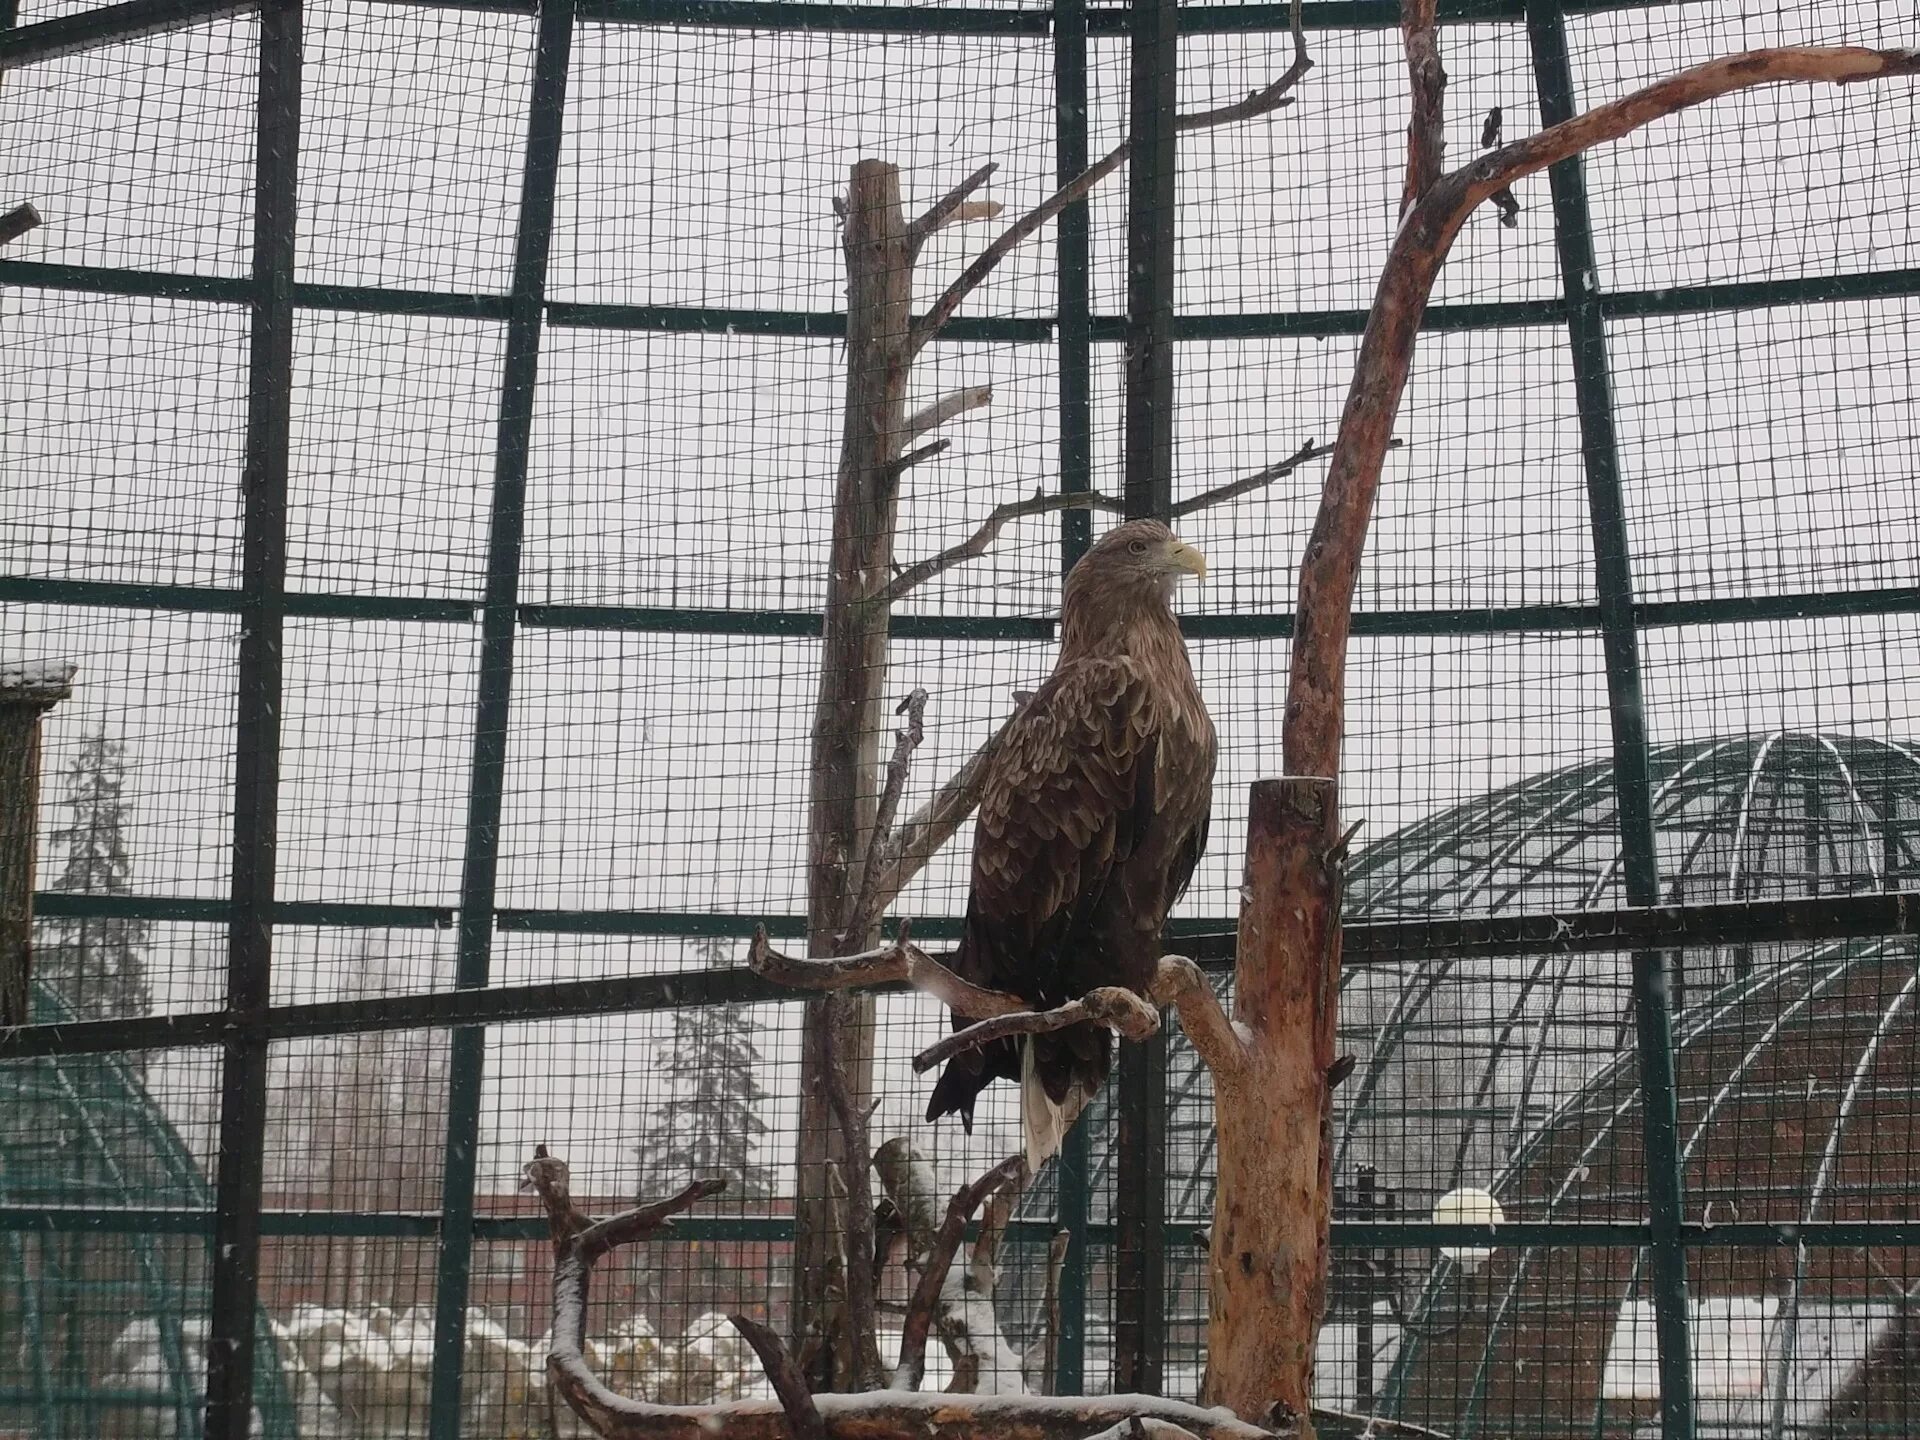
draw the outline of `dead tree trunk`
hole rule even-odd
[[[827,956],[864,948],[877,934],[848,934],[874,832],[889,606],[875,598],[890,580],[909,353],[912,252],[896,166],[870,158],[854,165],[846,203],[843,240],[848,276],[847,385],[810,772],[808,914],[810,954]],[[871,1294],[871,1259],[838,1235],[827,1169],[844,1164],[845,1150],[826,1082],[826,1066],[838,1065],[851,1106],[864,1113],[872,1092],[873,1000],[849,992],[808,1002],[803,1027],[791,1337],[795,1350],[810,1358],[809,1377],[820,1390],[881,1383],[878,1356],[870,1336],[853,1336],[824,1281],[845,1258],[848,1288],[863,1282]],[[849,1210],[871,1209],[866,1173],[845,1172]]]
[[[36,866],[41,716],[70,693],[71,668],[61,666],[56,672],[0,674],[0,1025],[27,1024],[31,1016],[30,982],[32,907]]]
[[[1291,777],[1253,785],[1236,965],[1235,1018],[1241,1029],[1241,1060],[1231,1068],[1215,1068],[1218,1174],[1216,1213],[1211,1233],[1209,1345],[1204,1400],[1247,1418],[1266,1418],[1277,1403],[1299,1418],[1303,1434],[1309,1434],[1314,1345],[1325,1308],[1331,1185],[1331,1110],[1327,1074],[1332,1065],[1339,966],[1337,788],[1333,779]]]

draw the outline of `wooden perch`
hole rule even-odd
[[[727,1318],[753,1350],[786,1414],[793,1440],[826,1440],[825,1424],[799,1369],[778,1338],[769,1328],[743,1315],[733,1314]]]
[[[554,1243],[553,1324],[546,1370],[557,1393],[596,1435],[613,1440],[791,1440],[799,1423],[811,1424],[788,1376],[774,1379],[781,1402],[753,1401],[711,1405],[662,1405],[622,1397],[604,1385],[585,1362],[584,1337],[592,1266],[613,1248],[670,1227],[671,1217],[725,1187],[719,1179],[695,1182],[675,1197],[596,1223],[577,1212],[569,1196],[567,1166],[541,1148],[523,1173],[546,1209]],[[1148,1396],[1122,1395],[1082,1399],[925,1394],[883,1390],[857,1395],[829,1394],[810,1397],[826,1440],[980,1440],[1076,1440],[1135,1415],[1179,1425],[1203,1440],[1275,1440],[1288,1432],[1237,1420],[1226,1413]],[[786,1373],[785,1353],[776,1344],[773,1369]],[[756,1325],[735,1325],[754,1345]]]
[[[988,162],[946,194],[908,227],[908,237],[911,253],[916,257],[927,239],[938,230],[949,225],[997,217],[1004,208],[997,202],[974,202],[969,199],[998,169],[997,163]]]
[[[923,1269],[902,1323],[899,1360],[893,1379],[894,1390],[916,1390],[924,1377],[926,1344],[944,1293],[951,1264],[972,1215],[989,1195],[1026,1175],[1024,1157],[1009,1157],[957,1193],[948,1206],[947,1213],[926,1252]]]
[[[1157,1010],[1135,993],[1122,987],[1100,987],[1079,999],[1045,1011],[1022,1010],[987,1018],[945,1037],[916,1055],[912,1063],[916,1073],[922,1073],[951,1057],[1009,1036],[1051,1033],[1083,1022],[1108,1026],[1130,1040],[1141,1040],[1158,1031]]]
[[[1162,957],[1151,989],[1154,1003],[1174,1008],[1194,1049],[1216,1078],[1236,1075],[1246,1067],[1249,1051],[1246,1037],[1228,1017],[1205,975],[1190,958],[1175,955]]]
[[[772,948],[763,925],[757,928],[749,949],[749,969],[774,983],[800,989],[838,991],[903,982],[935,996],[955,1012],[972,1019],[1027,1011],[1026,1003],[1015,996],[970,984],[909,941],[907,923],[903,921],[894,942],[854,955],[823,958],[792,957]]]

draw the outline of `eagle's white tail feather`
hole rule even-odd
[[[1054,1102],[1048,1095],[1035,1069],[1034,1047],[1030,1038],[1020,1040],[1021,1052],[1021,1108],[1027,1167],[1030,1174],[1037,1174],[1043,1161],[1058,1152],[1071,1121],[1065,1106]]]

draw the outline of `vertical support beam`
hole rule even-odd
[[[264,0],[259,12],[258,72],[249,387],[246,440],[231,897],[226,1004],[236,1027],[223,1056],[204,1435],[207,1440],[247,1440],[251,1422],[259,1271],[260,1213],[264,1163],[268,1045],[261,1025],[269,1000],[276,868],[287,512],[293,345],[298,162],[303,58],[302,0]]]
[[[1649,759],[1630,559],[1604,323],[1599,304],[1596,261],[1582,158],[1576,156],[1551,167],[1550,181],[1580,421],[1609,697],[1623,873],[1627,898],[1632,905],[1657,904],[1659,892]],[[1682,1184],[1671,1016],[1671,974],[1668,954],[1646,949],[1633,955],[1633,992],[1644,1118],[1644,1154],[1651,1213],[1653,1285],[1665,1440],[1692,1440],[1693,1410]],[[1543,123],[1550,126],[1573,117],[1576,103],[1563,17],[1558,0],[1526,0],[1527,22]]]
[[[1085,493],[1092,489],[1092,368],[1089,204],[1084,200],[1064,208],[1057,221],[1056,250],[1059,393],[1058,438],[1062,492]],[[1056,1161],[1056,1220],[1069,1239],[1061,1273],[1054,1394],[1084,1394],[1091,1164],[1090,1126],[1071,1126]],[[1089,160],[1087,38],[1086,0],[1057,0],[1054,13],[1054,50],[1056,179],[1064,185],[1086,170]],[[1063,576],[1091,546],[1091,512],[1065,511],[1060,520]]]
[[[0,1026],[29,1024],[31,1017],[31,954],[32,902],[35,886],[42,715],[70,694],[73,667],[64,665],[33,673],[0,674]]]
[[[574,0],[544,0],[540,5],[497,427],[495,465],[455,978],[457,988],[484,988],[489,979],[526,489],[550,247],[575,12]],[[429,1434],[432,1440],[457,1440],[460,1431],[465,1329],[473,1238],[474,1193],[484,1069],[485,1029],[464,1026],[451,1037]]]
[[[1168,515],[1172,502],[1173,346],[1177,66],[1177,19],[1174,0],[1132,0],[1127,346],[1124,502],[1128,518]],[[1166,1045],[1164,1028],[1146,1042],[1121,1046],[1116,1085],[1115,1389],[1155,1394],[1161,1390],[1165,1341],[1165,1165]]]

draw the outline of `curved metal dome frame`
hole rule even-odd
[[[206,1313],[206,1286],[184,1280],[178,1258],[162,1252],[180,1236],[150,1230],[70,1234],[5,1230],[0,1286],[18,1289],[23,1334],[17,1340],[29,1381],[19,1394],[0,1393],[0,1413],[26,1411],[45,1440],[112,1433],[101,1417],[112,1412],[141,1411],[171,1415],[171,1434],[182,1438],[201,1434],[201,1371],[187,1317]],[[181,1208],[211,1212],[215,1195],[175,1128],[150,1097],[139,1075],[116,1053],[0,1062],[0,1109],[17,1114],[21,1105],[56,1106],[67,1124],[59,1131],[80,1137],[82,1170],[95,1168],[112,1191],[109,1204],[129,1208]],[[45,1261],[35,1264],[34,1241],[44,1246],[64,1237],[77,1246],[112,1244],[123,1248],[133,1276],[127,1320],[153,1318],[165,1371],[164,1388],[103,1387],[96,1376],[60,1376],[50,1360],[65,1313],[43,1303]],[[0,1199],[17,1204],[102,1205],[96,1185],[74,1179],[74,1163],[55,1168],[21,1154],[0,1135]],[[270,1325],[257,1317],[257,1434],[264,1440],[295,1440],[295,1409]],[[46,985],[34,985],[35,1022],[71,1022],[76,1014]]]
[[[1880,1007],[1847,1073],[1832,1126],[1820,1147],[1817,1169],[1795,1215],[1770,1217],[1810,1224],[1828,1217],[1836,1169],[1873,1070],[1897,1025],[1920,1032],[1914,1001],[1920,997],[1920,942],[1905,936],[1819,944],[1731,983],[1676,1021],[1674,1041],[1677,1058],[1712,1045],[1753,1002],[1777,995],[1764,1028],[1740,1046],[1736,1062],[1714,1070],[1712,1093],[1681,1125],[1681,1163],[1696,1167],[1704,1157],[1704,1144],[1740,1093],[1740,1088],[1792,1025],[1845,982],[1872,967],[1890,967],[1901,980]],[[1585,1117],[1606,1111],[1571,1161],[1551,1167],[1558,1174],[1544,1213],[1509,1217],[1551,1221],[1609,1144],[1628,1131],[1641,1102],[1633,1053],[1625,1052],[1606,1065],[1582,1090],[1564,1098],[1550,1122],[1532,1133],[1489,1186],[1498,1197],[1509,1200],[1527,1177],[1542,1170],[1552,1142]],[[1481,1432],[1500,1336],[1511,1329],[1527,1278],[1547,1248],[1527,1244],[1511,1249],[1512,1266],[1486,1321],[1487,1337],[1461,1409],[1448,1430],[1463,1440]],[[1409,1384],[1462,1267],[1439,1254],[1412,1308],[1405,1335],[1380,1396],[1380,1414],[1394,1417],[1404,1411]],[[1782,1342],[1767,1365],[1768,1440],[1785,1440],[1792,1431],[1787,1416],[1799,1319],[1809,1279],[1808,1246],[1799,1245],[1781,1304]],[[1638,1248],[1611,1308],[1639,1298],[1649,1251]],[[1595,1436],[1606,1432],[1608,1400],[1600,1395],[1586,1424]],[[1635,1198],[1615,1192],[1608,1199],[1616,1207]]]

